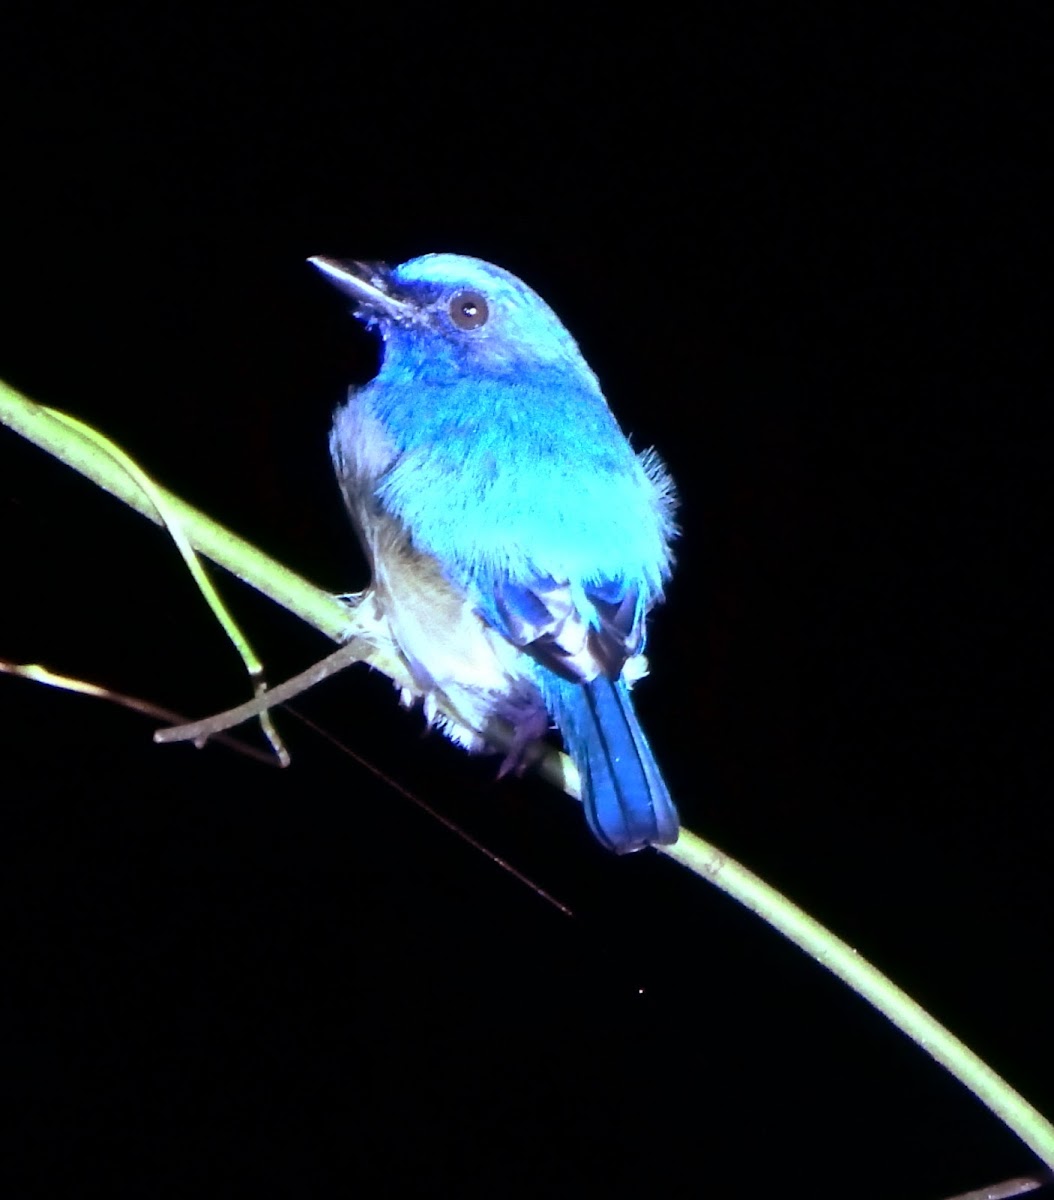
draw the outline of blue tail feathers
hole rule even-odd
[[[626,682],[601,676],[588,683],[570,686],[562,691],[557,717],[569,750],[581,773],[585,814],[591,830],[601,843],[618,853],[629,853],[650,844],[669,844],[677,840],[679,825],[677,812],[637,718]]]

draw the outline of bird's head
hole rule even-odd
[[[552,369],[581,373],[596,383],[575,342],[550,307],[533,290],[508,271],[473,257],[434,252],[396,266],[314,257],[307,260],[353,301],[356,317],[380,331],[386,346],[382,373],[412,370],[415,374],[438,375],[470,369],[488,374],[505,375],[529,369]]]

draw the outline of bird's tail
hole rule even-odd
[[[629,853],[650,844],[669,844],[677,840],[679,825],[677,812],[634,710],[627,685],[621,678],[614,681],[602,676],[587,683],[567,686],[561,691],[556,714],[569,751],[581,774],[584,809],[590,828],[601,843],[618,853]]]

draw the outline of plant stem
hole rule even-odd
[[[1054,1168],[1054,1126],[962,1043],[857,952],[744,867],[686,829],[675,844],[660,851],[718,887],[756,913],[846,983],[957,1078],[1027,1144],[1048,1167]],[[353,632],[346,604],[309,583],[172,494],[163,492],[166,503],[176,512],[189,540],[199,551],[333,639],[342,642]],[[155,508],[127,472],[108,455],[51,412],[0,382],[0,420],[160,525]],[[545,758],[541,768],[547,779],[575,795],[575,771],[565,756],[553,754]]]

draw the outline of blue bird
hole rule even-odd
[[[655,453],[634,454],[573,338],[545,302],[510,272],[474,258],[438,252],[393,267],[316,257],[308,260],[353,301],[355,315],[384,339],[380,372],[337,409],[330,439],[332,463],[373,573],[372,600],[432,722],[467,749],[482,750],[496,718],[508,723],[513,736],[500,773],[522,768],[554,718],[581,778],[584,809],[591,830],[603,845],[620,853],[677,840],[678,815],[633,708],[628,685],[643,673],[644,622],[671,571],[673,484]]]

